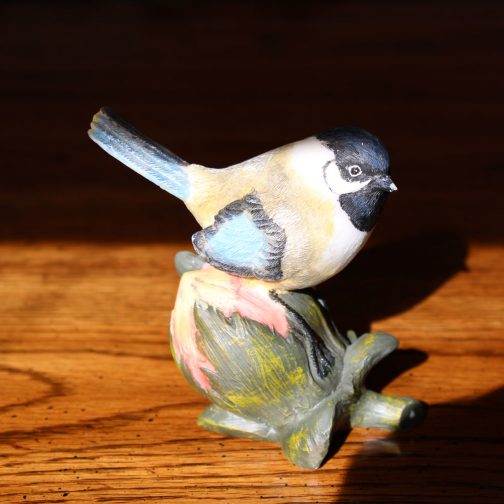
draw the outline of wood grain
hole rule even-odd
[[[461,502],[486,498],[483,502],[498,502],[502,494],[502,387],[503,340],[498,338],[502,316],[502,265],[489,276],[487,264],[496,264],[501,255],[497,248],[477,246],[468,257],[469,272],[460,272],[423,302],[408,311],[372,324],[373,329],[388,330],[400,337],[403,348],[389,364],[398,375],[398,367],[424,360],[416,369],[408,369],[384,388],[390,394],[417,396],[431,405],[429,417],[423,426],[404,436],[390,436],[378,431],[353,431],[337,454],[318,472],[297,469],[285,460],[274,445],[221,437],[201,430],[194,423],[205,402],[184,381],[170,357],[167,336],[168,319],[178,281],[170,261],[175,251],[185,245],[96,245],[53,243],[23,247],[5,244],[1,247],[2,351],[0,370],[2,375],[0,495],[9,503],[25,498],[31,502],[128,502],[179,499],[185,502],[216,499],[254,501],[262,497],[274,502],[341,502],[376,500],[404,502],[405,494],[414,502]],[[387,380],[384,364],[372,381]]]
[[[502,125],[503,5],[499,2],[348,2],[215,2],[190,5],[147,1],[120,3],[5,2],[0,6],[2,28],[0,98],[3,140],[0,204],[0,502],[198,502],[443,503],[500,503],[504,501],[503,307],[504,303]],[[189,237],[198,228],[183,206],[108,157],[84,135],[92,113],[108,103],[186,159],[217,166],[235,162],[332,125],[354,123],[378,133],[389,147],[399,192],[391,198],[371,243],[344,272],[321,287],[340,328],[385,330],[400,338],[402,348],[380,365],[368,381],[377,391],[420,398],[431,406],[425,423],[414,431],[398,435],[359,429],[335,443],[333,455],[318,472],[293,467],[274,445],[224,437],[200,430],[194,421],[206,402],[184,381],[169,354],[168,323],[178,281],[172,262],[177,250],[190,248]]]

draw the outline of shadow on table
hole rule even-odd
[[[429,406],[427,419],[412,431],[367,442],[353,460],[335,503],[371,502],[379,503],[400,502],[428,502],[473,503],[504,502],[504,452],[503,443],[504,407],[504,387],[479,398]],[[429,296],[457,272],[467,270],[464,263],[468,247],[458,235],[447,233],[422,235],[367,249],[359,255],[351,266],[321,288],[321,294],[326,299],[338,326],[343,330],[351,328],[360,333],[368,331],[372,322],[408,310]],[[379,364],[371,373],[367,382],[370,389],[379,391],[406,371],[419,365],[428,358],[426,352],[411,349],[396,351]],[[346,436],[342,434],[333,444],[330,456],[334,455]]]
[[[462,400],[452,403],[432,405],[429,409],[428,416],[422,425],[407,433],[392,435],[388,438],[367,442],[355,457],[349,469],[339,497],[334,500],[339,503],[358,502],[388,503],[393,502],[438,502],[486,504],[504,502],[504,457],[503,436],[504,414],[504,388],[500,388],[479,398],[472,400]]]
[[[465,261],[467,253],[467,245],[461,237],[452,233],[433,233],[420,235],[366,249],[357,256],[350,266],[320,287],[319,292],[326,301],[338,328],[343,331],[353,329],[359,334],[369,331],[372,322],[398,314],[411,308],[429,296],[456,273],[466,270]]]

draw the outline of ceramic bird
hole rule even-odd
[[[397,189],[389,175],[389,157],[382,142],[366,130],[350,127],[335,128],[267,152],[251,159],[226,168],[216,169],[186,162],[159,144],[149,139],[105,107],[94,116],[89,133],[91,139],[120,161],[184,202],[203,229],[192,236],[194,249],[206,262],[219,269],[240,277],[250,277],[271,282],[271,288],[293,290],[317,285],[342,270],[363,246],[374,227],[387,194]]]

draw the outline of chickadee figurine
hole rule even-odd
[[[88,135],[104,150],[138,173],[183,201],[203,229],[192,236],[195,251],[209,264],[233,275],[270,281],[273,289],[295,290],[317,285],[341,271],[361,249],[374,227],[388,193],[398,189],[389,176],[389,157],[384,145],[372,134],[359,128],[343,127],[326,130],[319,134],[278,148],[232,166],[218,169],[185,162],[167,149],[146,137],[109,109],[103,108],[94,117]]]

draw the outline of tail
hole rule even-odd
[[[108,153],[138,173],[168,192],[183,200],[189,198],[189,180],[185,168],[188,163],[184,161],[159,144],[149,139],[109,109],[103,108],[93,116],[91,128],[88,132],[90,138]]]

